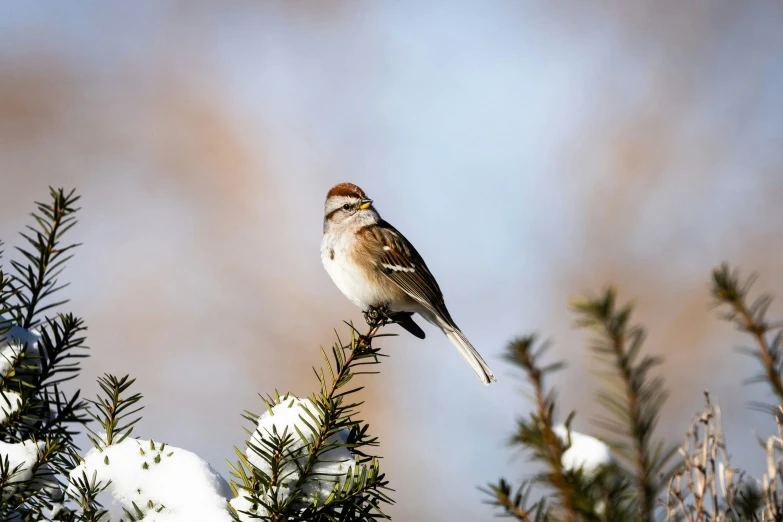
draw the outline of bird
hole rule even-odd
[[[338,289],[351,301],[366,313],[385,306],[398,324],[418,338],[424,338],[424,333],[411,317],[416,314],[441,329],[484,385],[497,380],[485,361],[454,322],[446,306],[440,287],[419,253],[403,234],[382,218],[373,204],[362,189],[351,183],[339,183],[330,189],[326,197],[321,248],[322,263]]]

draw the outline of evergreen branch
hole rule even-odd
[[[79,197],[61,190],[50,189],[51,202],[37,204],[37,210],[33,215],[35,226],[28,226],[21,235],[27,245],[17,250],[21,257],[20,261],[11,261],[11,274],[0,269],[0,345],[3,370],[0,382],[4,405],[9,411],[0,429],[0,441],[21,444],[38,443],[41,449],[37,461],[26,471],[34,476],[28,481],[14,481],[14,497],[20,501],[14,504],[6,496],[0,503],[0,520],[7,515],[16,520],[35,521],[49,519],[48,509],[62,501],[62,492],[55,477],[71,470],[71,463],[67,457],[74,449],[74,426],[86,422],[83,413],[85,403],[79,399],[79,392],[67,395],[60,390],[61,384],[75,377],[79,369],[79,359],[86,356],[75,351],[83,347],[83,321],[69,314],[39,320],[45,312],[67,301],[51,298],[68,285],[58,284],[57,280],[76,245],[62,245],[63,237],[76,223],[74,215]],[[61,509],[57,520],[78,520]],[[18,401],[18,406],[11,407],[11,401]]]
[[[324,509],[321,514],[327,518],[336,512],[343,516],[358,516],[360,520],[383,518],[381,519],[390,519],[380,508],[380,502],[393,503],[392,499],[380,490],[386,489],[386,481],[380,471],[379,462],[373,458],[368,465],[355,468],[349,471],[342,487],[336,486],[334,491],[324,501]]]
[[[53,488],[57,483],[54,477],[56,473],[52,466],[60,454],[67,450],[63,445],[62,441],[56,439],[43,441],[36,444],[35,438],[25,442],[38,448],[36,457],[32,462],[19,464],[12,469],[9,464],[8,455],[0,455],[0,516],[0,520],[41,520],[43,508],[50,507],[49,501],[56,496],[61,499],[59,488],[56,492]],[[5,514],[11,518],[1,518]]]
[[[79,505],[81,510],[81,514],[76,520],[83,522],[99,522],[107,519],[109,512],[103,508],[98,500],[98,495],[104,491],[111,485],[111,481],[105,482],[98,480],[96,471],[89,477],[82,471],[82,475],[76,478],[73,483],[74,488],[68,488],[68,496]],[[73,468],[76,464],[80,457],[75,456]]]
[[[231,506],[231,512],[238,518],[237,508],[246,516],[265,520],[318,521],[365,521],[388,517],[381,509],[381,504],[394,502],[385,492],[388,487],[377,460],[364,452],[365,448],[377,445],[377,439],[368,435],[368,426],[354,417],[362,403],[349,400],[363,387],[350,385],[356,375],[378,372],[356,371],[359,367],[379,363],[382,355],[373,345],[374,338],[381,336],[378,332],[389,320],[385,309],[378,309],[368,315],[369,330],[362,335],[350,323],[351,339],[346,345],[340,340],[328,351],[321,349],[325,367],[320,370],[313,369],[319,381],[320,391],[307,399],[299,399],[287,394],[281,398],[276,390],[273,396],[262,398],[269,413],[261,416],[246,412],[244,417],[257,425],[250,435],[245,452],[235,449],[240,461],[231,467],[232,475],[239,481],[232,484],[232,491],[245,501],[242,508]],[[296,407],[297,422],[285,411]],[[277,413],[285,417],[276,424]],[[333,466],[339,463],[348,469]]]
[[[493,497],[493,499],[484,502],[502,509],[505,515],[516,519],[523,522],[545,522],[549,520],[549,515],[545,500],[541,500],[527,507],[528,500],[533,486],[532,482],[523,482],[512,496],[512,487],[506,480],[501,478],[497,484],[489,484],[487,488],[480,488],[481,491]]]
[[[129,389],[136,381],[127,375],[120,378],[110,374],[106,374],[97,381],[104,396],[98,395],[95,400],[88,401],[95,411],[87,407],[87,414],[98,422],[104,432],[100,433],[88,428],[89,433],[88,438],[100,452],[108,446],[119,444],[131,434],[133,427],[141,418],[133,416],[144,408],[137,406],[142,398],[141,394],[126,395]],[[77,520],[84,522],[97,522],[104,519],[107,513],[98,500],[98,495],[109,487],[111,481],[103,482],[98,480],[96,471],[89,478],[83,470],[80,476],[70,477],[70,482],[73,487],[68,489],[68,493],[72,500],[78,503],[82,511]],[[83,460],[76,452],[73,445],[64,459],[62,469],[63,473],[73,471]],[[131,520],[136,520],[127,510],[126,515],[131,516]],[[108,465],[108,454],[105,461]]]
[[[60,436],[69,438],[73,435],[68,425],[83,424],[86,420],[82,413],[86,404],[78,399],[78,391],[70,399],[65,397],[59,389],[60,384],[75,377],[79,369],[77,361],[87,355],[72,353],[77,349],[84,348],[83,321],[70,314],[65,314],[46,322],[36,343],[27,342],[19,350],[18,356],[12,359],[8,373],[0,381],[4,389],[14,391],[21,396],[22,405],[14,415],[14,420],[24,420],[24,422],[13,422],[2,430],[21,440],[34,436],[56,433]]]
[[[389,321],[386,309],[379,309],[371,312],[368,318],[369,330],[362,336],[351,324],[351,341],[347,346],[341,345],[333,347],[335,364],[334,369],[327,359],[331,384],[327,381],[322,370],[318,375],[321,385],[321,396],[312,401],[318,406],[320,419],[313,419],[315,426],[310,428],[315,437],[314,443],[308,445],[309,455],[294,486],[294,491],[280,515],[285,518],[294,514],[303,487],[313,479],[313,467],[322,460],[320,456],[335,448],[338,444],[330,441],[335,435],[346,428],[351,430],[351,434],[357,434],[355,421],[350,418],[360,403],[344,405],[345,398],[359,389],[336,393],[349,383],[355,374],[352,371],[353,367],[364,364],[377,364],[380,350],[372,346],[372,341],[376,334]],[[356,490],[342,495],[326,499],[323,507],[331,510],[338,507],[342,504],[351,503],[356,506],[369,502],[374,505],[371,498],[356,504],[356,496],[361,490]],[[379,492],[373,490],[385,487],[383,476],[377,473],[377,462],[370,468],[376,471],[366,478],[373,479],[368,482],[362,481],[362,487],[367,486],[372,493],[381,500],[390,501]],[[387,518],[376,505],[376,510],[383,518]]]
[[[106,373],[104,377],[98,378],[98,383],[104,394],[104,398],[98,395],[96,400],[87,401],[98,411],[87,410],[88,415],[98,422],[104,433],[98,433],[88,428],[90,434],[89,438],[96,448],[100,449],[106,446],[120,443],[131,434],[134,425],[139,421],[140,417],[128,419],[143,409],[143,406],[136,406],[143,396],[137,393],[127,397],[122,396],[135,381],[127,375],[121,378]]]
[[[653,442],[654,430],[667,395],[662,389],[663,383],[660,378],[650,378],[649,371],[662,362],[657,358],[640,354],[646,331],[640,326],[630,324],[632,305],[616,306],[616,290],[610,286],[601,297],[586,297],[574,301],[570,307],[578,315],[577,324],[594,332],[595,336],[591,341],[591,348],[602,362],[612,368],[620,386],[618,391],[606,390],[599,392],[598,398],[615,420],[604,420],[600,422],[614,432],[624,432],[632,447],[631,453],[625,452],[625,457],[634,464],[639,514],[643,522],[652,522],[655,517],[656,498],[665,483],[658,475],[666,476],[662,469],[676,452],[674,447],[664,450],[663,442]],[[617,448],[625,450],[625,440],[616,441]]]
[[[28,227],[30,234],[20,233],[30,246],[30,250],[17,247],[18,252],[27,260],[27,265],[17,261],[11,261],[16,273],[14,279],[21,284],[17,294],[20,302],[20,326],[29,330],[36,322],[35,318],[39,313],[65,302],[41,304],[49,297],[64,287],[57,285],[56,279],[71,256],[70,251],[79,244],[60,247],[61,236],[76,224],[74,215],[79,209],[74,206],[80,198],[73,190],[66,194],[63,189],[50,188],[51,203],[37,203],[38,213],[32,214],[39,228]]]
[[[562,465],[562,457],[566,447],[553,430],[554,422],[553,418],[556,402],[553,390],[547,391],[544,386],[544,377],[549,374],[563,367],[563,363],[556,363],[543,367],[539,363],[540,356],[549,348],[549,343],[543,343],[539,348],[535,349],[536,335],[531,335],[509,342],[505,359],[523,369],[533,389],[535,404],[535,412],[530,415],[530,420],[518,419],[518,431],[512,438],[511,442],[532,449],[534,459],[544,462],[548,469],[545,479],[559,494],[564,519],[573,522],[580,520],[578,506],[583,504],[578,497],[578,492],[573,481],[569,479]]]
[[[75,350],[80,349],[86,350],[84,333],[86,328],[82,319],[69,313],[59,315],[55,320],[46,321],[48,328],[42,328],[39,344],[41,348],[41,366],[39,380],[41,387],[50,387],[66,381],[72,379],[79,370],[78,359],[88,357],[83,353],[74,353]],[[60,374],[66,374],[68,377],[59,377]]]
[[[351,390],[343,394],[336,395],[336,391],[350,381],[353,376],[351,370],[353,363],[367,357],[375,357],[378,351],[371,347],[372,338],[385,323],[377,321],[370,325],[370,329],[365,335],[356,337],[352,335],[351,346],[348,357],[342,361],[338,360],[337,374],[332,378],[332,384],[322,398],[327,408],[337,413],[342,405],[342,401],[345,396],[357,390]],[[330,425],[330,417],[325,417],[317,439],[310,449],[311,455],[296,486],[301,486],[306,480],[307,475],[317,461],[318,454],[326,443],[329,436],[334,430]],[[325,381],[322,379],[322,389],[325,390]]]
[[[723,315],[724,319],[734,324],[738,329],[751,335],[756,342],[756,350],[746,350],[749,354],[757,358],[762,364],[764,373],[757,379],[767,381],[776,397],[778,404],[783,404],[783,380],[780,375],[783,370],[782,330],[780,324],[769,323],[765,315],[772,300],[769,295],[763,295],[748,305],[748,295],[757,276],[752,275],[743,283],[738,271],[730,269],[729,265],[725,263],[713,271],[713,279],[712,294],[718,305],[728,305],[729,311]],[[769,341],[768,334],[776,331],[778,333]]]

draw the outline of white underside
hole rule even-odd
[[[335,284],[342,293],[357,306],[366,311],[368,307],[388,302],[388,296],[383,295],[382,289],[368,280],[364,271],[349,258],[351,246],[351,241],[355,241],[355,236],[349,233],[339,234],[327,234],[323,236],[321,248],[321,257],[323,265]],[[394,310],[400,310],[393,306],[399,303],[388,303],[389,307]]]

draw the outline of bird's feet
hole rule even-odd
[[[371,327],[382,326],[391,321],[391,314],[386,303],[382,303],[374,306],[369,306],[367,310],[363,311],[363,314],[366,321]]]

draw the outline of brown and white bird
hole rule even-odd
[[[424,338],[424,333],[411,318],[412,313],[418,313],[426,320],[440,328],[485,385],[497,380],[486,363],[453,321],[447,309],[439,286],[416,249],[399,231],[382,219],[362,189],[350,183],[342,183],[335,186],[327,193],[321,254],[324,267],[343,294],[364,311],[384,305],[392,312],[397,312],[396,318],[401,326],[419,338]]]

